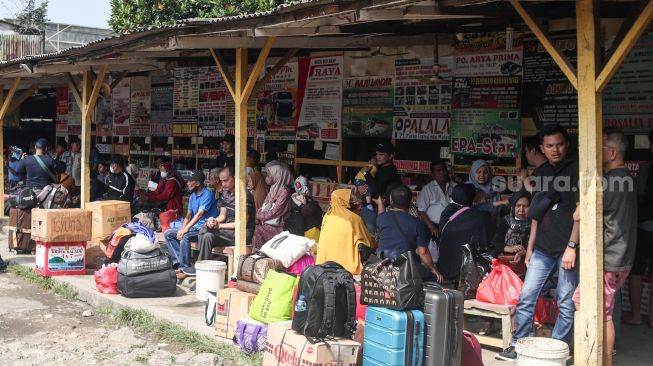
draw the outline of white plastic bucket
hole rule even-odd
[[[198,300],[205,301],[207,296],[207,291],[216,291],[224,287],[224,283],[225,273],[227,269],[227,266],[224,262],[211,260],[203,260],[195,262],[196,276],[196,299]]]
[[[519,340],[515,345],[515,350],[517,354],[517,366],[565,366],[569,353],[568,345],[564,342],[550,338],[536,337],[527,337]]]

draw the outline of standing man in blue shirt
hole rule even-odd
[[[191,251],[190,242],[197,239],[200,229],[209,217],[217,217],[218,213],[216,202],[213,193],[204,187],[204,182],[206,178],[202,171],[195,171],[187,181],[187,187],[190,193],[188,212],[183,222],[181,229],[170,229],[165,232],[165,238],[168,249],[174,265],[177,270],[177,278],[182,279],[195,275],[195,269],[191,265]]]

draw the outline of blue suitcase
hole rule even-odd
[[[418,310],[404,311],[399,311],[383,308],[368,306],[366,312],[365,329],[363,347],[363,366],[421,366],[423,363],[424,313]]]

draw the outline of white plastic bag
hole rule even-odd
[[[301,236],[291,234],[286,230],[275,236],[266,243],[260,250],[264,254],[273,259],[280,261],[285,268],[287,268],[291,266],[306,254],[310,252],[312,246],[316,245],[315,241]]]
[[[141,234],[137,234],[129,239],[125,246],[125,251],[130,250],[142,254],[146,254],[158,248],[158,243],[150,241],[145,235]]]

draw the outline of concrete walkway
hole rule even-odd
[[[129,299],[119,295],[107,295],[99,293],[96,289],[93,271],[89,270],[85,276],[61,276],[52,278],[75,287],[79,294],[77,298],[95,307],[127,308],[144,310],[161,319],[178,324],[183,327],[213,338],[220,342],[231,343],[228,339],[215,336],[215,328],[207,326],[204,321],[204,303],[195,299],[195,294],[186,292],[182,287],[178,286],[176,297],[141,299]],[[653,349],[650,345],[653,340],[653,330],[644,326],[637,327],[623,326],[621,335],[617,340],[617,355],[614,360],[615,365],[639,366],[650,365],[653,358]],[[5,260],[9,260],[33,268],[34,264],[34,255],[18,255],[8,252],[6,236],[0,234],[0,253]],[[483,358],[485,366],[501,366],[510,365],[513,363],[495,360],[493,355],[499,350],[488,348],[483,348]]]
[[[52,278],[70,285],[77,290],[79,299],[95,307],[106,307],[115,308],[124,307],[146,311],[162,319],[167,320],[204,335],[213,337],[220,341],[226,339],[215,336],[215,328],[206,325],[204,319],[204,303],[195,299],[195,294],[187,292],[183,287],[177,286],[176,296],[163,298],[129,299],[119,295],[109,295],[98,292],[95,286],[94,270],[87,270],[87,274],[83,276],[58,276]],[[6,236],[0,235],[0,253],[4,259],[33,268],[35,259],[33,255],[17,255],[8,251]]]

